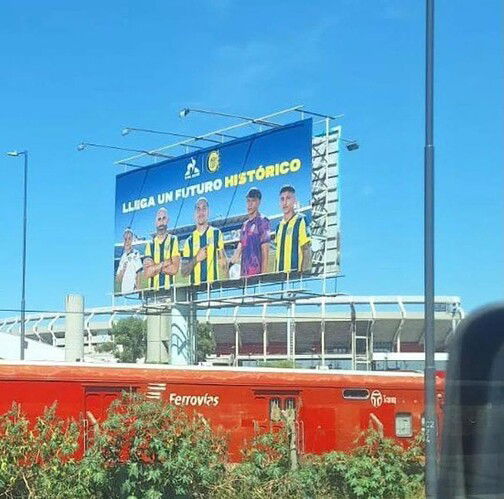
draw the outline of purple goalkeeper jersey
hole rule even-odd
[[[262,266],[262,255],[261,248],[262,244],[269,243],[271,239],[270,232],[270,224],[267,218],[258,215],[253,219],[247,219],[242,226],[240,236],[240,240],[242,249],[241,256],[241,276],[250,276],[260,274]]]

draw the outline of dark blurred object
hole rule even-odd
[[[443,427],[443,437],[438,492],[440,498],[469,497],[504,497],[504,304],[487,308],[472,315],[462,322],[450,347],[446,389],[445,417]]]

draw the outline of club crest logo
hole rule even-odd
[[[210,173],[214,173],[218,171],[220,167],[220,154],[218,150],[214,150],[208,155],[207,164],[207,168]]]

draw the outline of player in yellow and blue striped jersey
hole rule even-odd
[[[290,185],[286,185],[281,188],[280,193],[280,206],[284,215],[277,228],[275,236],[275,243],[276,247],[275,256],[275,270],[278,272],[297,272],[308,271],[311,267],[311,240],[309,230],[304,216],[296,212],[297,201],[294,187]]]
[[[146,244],[143,260],[144,275],[148,278],[148,287],[152,290],[168,290],[174,283],[174,275],[178,272],[180,261],[180,255],[178,239],[175,235],[169,234],[167,228],[169,220],[167,208],[161,207],[156,214],[156,234],[151,242]]]
[[[207,199],[202,197],[198,199],[195,205],[195,216],[196,228],[191,234],[185,242],[182,254],[183,258],[182,267],[182,274],[185,276],[190,276],[190,281],[192,285],[198,285],[202,283],[210,283],[226,277],[228,263],[224,250],[224,242],[222,232],[208,223],[209,215],[209,207]]]

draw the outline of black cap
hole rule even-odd
[[[254,187],[253,187],[249,189],[249,190],[246,197],[249,198],[256,198],[260,200],[262,197],[261,191],[258,189]]]

